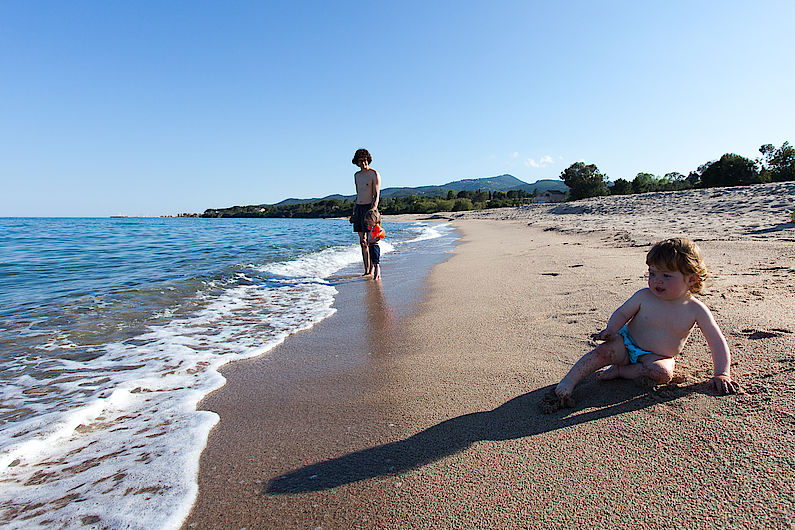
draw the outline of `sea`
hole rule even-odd
[[[179,528],[196,498],[199,457],[218,418],[214,412],[196,410],[199,400],[225,383],[217,369],[228,362],[266,354],[292,334],[309,328],[334,313],[340,278],[356,278],[361,272],[361,254],[357,236],[345,219],[66,218],[0,218],[0,525],[11,528]],[[388,281],[390,259],[410,260],[412,253],[446,255],[456,242],[455,230],[440,222],[384,222],[387,235],[381,243],[384,281]]]

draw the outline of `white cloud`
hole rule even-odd
[[[537,161],[531,158],[526,159],[524,163],[528,167],[537,168],[541,168],[555,163],[554,159],[549,155],[544,155],[541,159]]]

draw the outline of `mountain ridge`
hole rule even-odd
[[[554,179],[541,179],[532,183],[525,182],[509,174],[504,174],[497,176],[457,180],[440,185],[433,185],[414,187],[389,187],[381,190],[381,198],[405,197],[411,195],[417,195],[421,197],[444,196],[451,190],[457,193],[461,191],[502,191],[521,190],[531,193],[537,188],[540,194],[551,189],[559,190],[564,192],[569,189],[562,181]],[[289,198],[273,204],[264,204],[259,206],[278,206],[304,203],[335,199],[344,200],[353,200],[356,195],[348,195],[334,194],[319,198],[300,199],[296,198]]]

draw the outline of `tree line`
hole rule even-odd
[[[720,159],[704,163],[686,176],[675,171],[659,176],[645,172],[638,173],[631,181],[619,177],[612,183],[595,165],[577,161],[561,173],[560,177],[569,188],[566,200],[577,200],[588,197],[611,195],[621,195],[700,188],[736,186],[761,183],[791,181],[795,180],[795,148],[785,141],[779,148],[767,143],[759,148],[761,156],[753,160],[731,153],[724,154]],[[460,211],[518,206],[530,202],[538,193],[537,189],[532,193],[522,190],[498,191],[448,191],[446,196],[427,196],[411,195],[404,197],[384,198],[380,201],[379,210],[384,214],[428,214],[446,211]],[[207,209],[201,217],[247,217],[310,218],[349,217],[354,206],[350,199],[324,199],[317,201],[278,205],[239,206],[222,209]]]
[[[534,196],[539,194],[537,189],[532,193],[522,190],[498,191],[479,190],[475,191],[463,190],[457,193],[450,189],[445,196],[427,196],[411,195],[403,197],[385,198],[380,200],[379,209],[382,214],[428,214],[446,211],[461,211],[477,209],[512,207],[530,202]],[[222,209],[207,209],[201,217],[258,217],[281,218],[313,218],[346,217],[351,215],[354,203],[348,199],[324,199],[317,201],[278,205],[239,206]]]
[[[686,176],[676,172],[668,173],[661,177],[645,172],[638,173],[632,181],[620,178],[611,183],[606,175],[601,173],[595,165],[582,162],[574,163],[561,173],[560,177],[569,188],[568,200],[576,200],[588,197],[608,195],[621,195],[661,191],[670,191],[697,188],[724,187],[756,184],[761,183],[791,181],[795,180],[795,148],[785,141],[780,148],[776,148],[771,144],[762,145],[759,150],[761,156],[754,160],[731,153],[724,154],[720,159],[703,164]]]

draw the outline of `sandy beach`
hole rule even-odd
[[[462,237],[453,254],[401,299],[403,276],[390,275],[389,254],[383,260],[383,286],[353,278],[339,281],[338,312],[307,332],[298,333],[261,358],[229,364],[222,371],[228,382],[200,405],[221,415],[200,462],[198,498],[184,528],[788,528],[795,524],[795,228],[790,217],[795,208],[795,182],[741,187],[597,198],[570,203],[424,216],[452,223]],[[543,397],[593,344],[589,336],[602,328],[614,309],[645,284],[645,255],[653,241],[678,235],[697,240],[714,277],[702,300],[710,307],[733,352],[732,375],[743,386],[740,395],[717,396],[706,384],[712,372],[710,353],[698,329],[694,331],[676,365],[677,383],[651,389],[628,380],[601,382],[590,376],[575,390],[576,407],[547,414],[538,406]]]

